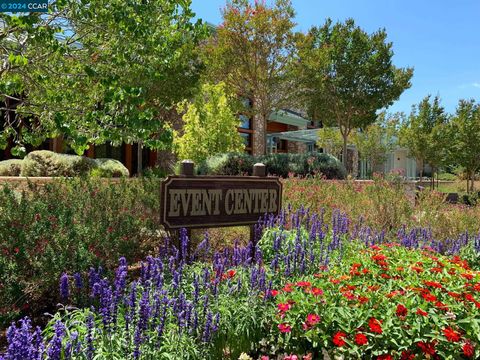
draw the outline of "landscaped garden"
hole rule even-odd
[[[99,180],[63,180],[41,188],[16,191],[5,188],[2,192],[2,249],[0,260],[2,275],[2,326],[7,327],[3,359],[54,359],[137,358],[232,359],[321,358],[325,355],[349,358],[400,359],[441,358],[474,358],[478,356],[480,304],[480,276],[478,265],[480,244],[478,207],[445,204],[438,193],[427,191],[415,202],[402,184],[379,179],[371,183],[328,181],[317,177],[308,179],[291,178],[284,180],[284,209],[280,216],[263,218],[257,225],[257,245],[225,239],[235,233],[222,232],[221,241],[217,230],[194,232],[190,240],[182,230],[179,239],[169,239],[154,229],[159,192],[151,192],[159,183],[154,179],[108,184]],[[186,252],[189,241],[193,242],[190,253]]]
[[[27,9],[26,1],[3,0],[0,15],[0,360],[184,359],[189,360],[361,360],[480,359],[480,116],[478,64],[468,61],[475,58],[476,31],[465,31],[467,13],[478,14],[477,4],[416,4],[415,12],[403,5],[348,2],[224,0],[215,25],[193,12],[194,5],[211,8],[215,0],[31,0],[48,6],[48,12],[9,12]],[[331,12],[328,6],[359,14],[358,20]],[[448,96],[443,107],[438,88],[440,79]],[[412,27],[395,33],[397,23]],[[395,14],[394,26],[382,23]],[[442,7],[448,16],[435,12]]]

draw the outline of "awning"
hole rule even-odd
[[[299,114],[294,112],[290,110],[279,110],[271,113],[269,117],[269,121],[272,121],[284,124],[291,125],[299,127],[306,127],[310,122],[310,120],[306,119]]]
[[[299,142],[312,143],[316,143],[318,136],[318,129],[307,129],[303,130],[299,130],[282,132],[272,133],[267,134],[268,137],[276,137],[283,140],[295,141]]]

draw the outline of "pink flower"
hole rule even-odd
[[[287,333],[291,332],[291,326],[289,324],[285,323],[282,323],[278,325],[278,328],[281,333]]]

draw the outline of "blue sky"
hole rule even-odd
[[[453,112],[459,99],[464,98],[473,98],[480,102],[480,0],[325,0],[293,0],[293,5],[296,11],[297,30],[305,32],[313,25],[321,25],[327,17],[342,21],[349,17],[354,18],[357,24],[369,32],[382,28],[386,29],[389,40],[393,42],[394,62],[396,66],[410,66],[415,68],[411,88],[405,91],[397,102],[388,110],[410,112],[411,105],[419,102],[426,94],[440,95],[443,104],[447,111]],[[192,0],[192,7],[198,17],[215,24],[221,23],[220,9],[225,5],[225,0]]]

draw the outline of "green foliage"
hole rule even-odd
[[[30,177],[46,177],[50,176],[55,177],[73,177],[87,174],[97,166],[94,160],[86,157],[66,154],[61,154],[46,150],[32,151],[24,158],[20,175]]]
[[[244,150],[244,146],[243,141],[237,129],[240,125],[240,121],[233,111],[231,104],[233,100],[231,95],[226,95],[225,83],[219,83],[215,85],[207,84],[202,85],[200,92],[191,103],[184,102],[180,108],[180,110],[185,112],[182,118],[183,122],[182,135],[176,134],[174,141],[178,156],[180,160],[189,159],[197,163],[201,162],[210,156],[228,152],[240,152]]]
[[[222,14],[223,21],[203,49],[203,58],[206,64],[208,78],[214,82],[223,81],[232,92],[238,95],[252,100],[252,108],[246,108],[241,111],[251,116],[259,116],[266,126],[269,115],[275,110],[287,107],[291,102],[296,89],[296,85],[289,68],[294,50],[294,38],[293,29],[295,25],[293,21],[294,11],[290,0],[276,0],[268,7],[265,2],[257,1],[253,4],[247,0],[229,0]]]
[[[378,166],[383,164],[387,159],[388,154],[395,149],[397,142],[397,136],[396,121],[393,119],[387,119],[384,112],[378,116],[378,117],[376,122],[368,126],[360,131],[356,131],[353,136],[353,142],[356,146],[359,152],[360,158],[368,162],[372,171],[376,170]]]
[[[468,101],[464,100],[460,100],[455,115],[452,120],[451,125],[451,129],[449,141],[449,148],[451,161],[458,165],[463,166],[467,175],[467,191],[470,192],[474,190],[475,173],[480,169],[480,141],[478,141],[480,134],[480,105],[476,104],[473,100]],[[468,184],[468,180],[470,180],[470,187]]]
[[[263,163],[266,167],[267,174],[283,177],[288,177],[292,175],[298,175],[302,176],[313,175],[322,175],[329,179],[343,179],[346,175],[345,167],[334,157],[330,155],[322,153],[288,154],[280,154],[253,156],[246,154],[225,154],[210,158],[198,165],[198,173],[212,175],[251,175],[255,163]]]
[[[417,106],[413,106],[412,111],[408,118],[401,124],[400,133],[400,144],[408,149],[411,156],[422,162],[422,172],[424,164],[428,163],[433,169],[435,173],[447,160],[449,143],[448,134],[448,117],[444,109],[440,104],[440,98],[437,96],[431,100],[431,96],[427,96]]]
[[[113,267],[120,256],[125,256],[132,263],[153,250],[158,241],[158,230],[157,215],[159,211],[159,183],[155,180],[131,180],[113,183],[97,180],[70,179],[72,180],[60,180],[44,185],[31,184],[25,189],[3,186],[0,191],[0,271],[1,275],[0,298],[0,324],[7,320],[10,315],[29,308],[34,311],[43,311],[57,302],[58,277],[65,271],[87,271],[90,266],[101,265],[107,270]]]
[[[180,101],[191,96],[198,80],[201,66],[195,48],[206,35],[206,29],[200,20],[194,22],[189,0],[158,0],[153,4],[138,0],[88,0],[84,1],[66,0],[49,4],[49,13],[41,15],[34,13],[24,16],[1,13],[0,19],[4,25],[0,30],[0,43],[3,49],[1,61],[4,65],[0,73],[0,95],[8,97],[10,107],[17,103],[16,116],[9,116],[1,133],[4,140],[12,136],[18,149],[24,144],[37,145],[46,138],[61,134],[69,145],[80,155],[91,143],[101,144],[109,140],[113,143],[140,141],[148,148],[166,149],[171,146],[172,132],[165,118],[168,111]]]
[[[392,43],[388,42],[385,30],[380,30],[370,35],[356,25],[352,18],[343,23],[333,24],[329,18],[322,27],[314,27],[304,36],[299,36],[298,47],[299,55],[296,70],[304,89],[304,99],[316,119],[319,113],[326,125],[338,126],[343,137],[344,153],[346,152],[348,138],[353,130],[359,128],[364,128],[375,121],[377,111],[392,104],[402,93],[406,89],[410,87],[410,80],[414,71],[410,68],[396,68],[392,63],[393,52]],[[347,161],[345,156],[343,163]]]
[[[19,176],[22,168],[23,160],[19,159],[12,159],[8,160],[0,161],[0,176]]]
[[[240,175],[251,174],[253,170],[254,158],[250,155],[243,153],[230,153],[228,154],[223,154],[211,157],[198,164],[197,169],[197,173],[200,175]]]
[[[97,158],[99,159],[94,159],[96,167],[90,171],[90,176],[95,177],[111,178],[114,177],[116,178],[121,177],[129,177],[129,172],[127,168],[119,161],[115,159],[101,158]]]
[[[349,359],[374,358],[382,354],[388,354],[395,358],[403,358],[408,354],[418,354],[419,358],[429,358],[422,350],[422,343],[431,344],[434,352],[445,359],[461,358],[463,343],[475,344],[478,340],[478,328],[479,314],[476,305],[476,288],[465,287],[465,279],[473,275],[470,266],[459,258],[444,257],[432,252],[408,249],[397,244],[376,245],[367,250],[363,244],[351,243],[345,249],[341,263],[331,265],[326,272],[319,271],[315,274],[293,278],[286,286],[277,288],[278,293],[272,306],[277,308],[277,314],[273,319],[272,333],[276,334],[275,342],[289,353],[302,354],[307,353],[320,354],[323,347],[333,357],[342,356]],[[288,325],[289,331],[282,334],[279,329]],[[300,236],[301,241],[307,240],[305,236]],[[474,346],[471,355],[466,358],[473,358]],[[343,341],[339,341],[339,332]],[[360,340],[358,334],[364,335]],[[447,334],[455,336],[449,338]]]
[[[339,159],[341,159],[343,148],[343,138],[339,129],[334,127],[324,127],[318,130],[318,135],[317,146],[323,149],[327,153],[332,155]]]
[[[12,159],[0,163],[0,176],[15,176],[38,177],[72,177],[87,176],[111,178],[112,177],[129,177],[128,169],[118,160],[110,159],[92,159],[87,157],[81,156],[57,153],[45,150],[38,150],[30,153],[22,160]]]

